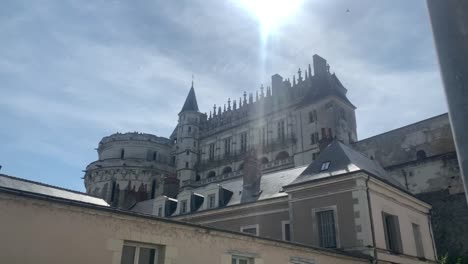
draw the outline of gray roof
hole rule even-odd
[[[187,97],[183,106],[181,110],[181,112],[188,111],[194,111],[198,112],[199,110],[196,98],[194,89],[192,83],[192,86]]]
[[[131,208],[129,210],[140,213],[147,214],[152,214],[153,211],[154,199],[151,199],[143,201],[137,203]]]
[[[103,199],[91,196],[84,193],[79,192],[65,189],[41,183],[18,178],[2,174],[0,174],[0,188],[6,188],[26,192],[40,194],[60,198],[83,202],[86,203],[103,206],[109,206]]]
[[[388,175],[384,169],[375,161],[370,159],[363,154],[340,142],[335,140],[326,147],[321,153],[318,158],[307,167],[300,176],[295,179],[290,185],[294,185],[307,182],[344,174],[361,171],[366,172],[378,178],[404,190],[404,187],[397,181]],[[321,171],[322,164],[326,163],[330,161],[328,169]]]

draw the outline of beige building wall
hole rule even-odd
[[[430,205],[427,204],[407,194],[395,191],[393,188],[371,178],[369,182],[371,204],[376,245],[379,259],[397,263],[422,263],[417,257],[415,239],[412,227],[412,223],[419,224],[423,243],[424,254],[424,258],[435,261],[435,252],[431,237],[433,237],[430,225],[429,215]],[[382,212],[398,216],[403,253],[402,256],[388,253],[386,243],[384,231],[384,226],[382,218]]]
[[[164,252],[160,257],[164,264],[187,263],[231,263],[231,255],[247,256],[253,259],[255,264],[269,263],[299,263],[291,260],[305,260],[301,263],[344,263],[355,264],[368,263],[368,260],[329,251],[223,231],[161,219],[136,215],[118,211],[60,200],[56,201],[35,198],[3,191],[0,195],[0,210],[2,214],[0,221],[0,263],[48,263],[120,263],[124,241],[160,245]]]

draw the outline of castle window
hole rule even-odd
[[[155,245],[151,245],[145,244],[140,245],[135,243],[125,242],[122,249],[121,264],[156,264],[158,257],[161,253],[161,248]]]
[[[291,240],[290,235],[290,222],[288,221],[282,221],[282,232],[283,240],[288,241],[290,241]]]
[[[278,139],[282,141],[286,140],[285,139],[285,124],[284,120],[282,120],[277,123],[277,127],[278,133],[277,131],[278,137]]]
[[[412,223],[412,226],[415,243],[416,247],[417,255],[418,257],[423,258],[424,256],[424,251],[423,242],[421,234],[420,227],[418,224]]]
[[[419,150],[418,152],[417,150],[416,157],[417,155],[417,160],[422,160],[426,158],[427,157],[425,151],[423,150]]]
[[[207,178],[212,178],[216,176],[216,173],[214,171],[210,171],[207,176]]]
[[[157,157],[157,152],[153,152],[153,158],[152,156],[153,161],[156,161]]]
[[[116,187],[116,181],[114,180],[112,181],[111,194],[110,201],[113,202],[115,197]]]
[[[209,146],[209,160],[212,161],[214,160],[215,154],[215,143],[211,143]]]
[[[223,170],[223,174],[226,174],[232,172],[232,168],[230,167],[225,167]]]
[[[124,159],[125,155],[125,150],[123,149],[121,149],[120,155],[120,159]]]
[[[382,211],[382,215],[384,230],[385,237],[387,249],[395,253],[402,253],[402,245],[400,232],[398,216],[389,214]]]
[[[323,162],[321,166],[321,171],[324,171],[329,169],[330,161],[326,161],[328,162]]]
[[[243,132],[245,133],[241,133],[241,144],[240,149],[241,153],[245,153],[247,150],[247,132]]]
[[[231,153],[231,145],[232,137],[227,137],[229,138],[224,139],[224,152],[225,156],[229,156]]]
[[[191,131],[191,126],[189,126],[188,129],[188,133],[192,132]]]
[[[334,210],[326,210],[322,211],[316,212],[319,239],[320,247],[331,248],[336,248],[337,246],[336,232],[335,221],[335,214]]]
[[[187,200],[183,200],[182,202],[181,200],[181,204],[180,213],[183,214],[187,212]]]
[[[216,205],[216,194],[212,194],[208,195],[208,209],[214,208]]]
[[[190,153],[190,151],[188,150],[186,150],[186,155],[189,155]]]

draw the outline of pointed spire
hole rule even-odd
[[[240,109],[242,105],[242,101],[240,96],[239,98],[239,107]]]
[[[295,86],[296,84],[295,74],[294,76],[293,74],[293,84],[291,85]]]
[[[232,110],[231,109],[231,100],[232,99],[228,98],[228,111]]]
[[[299,67],[298,72],[298,82],[302,82],[302,77],[301,73],[302,73],[301,69]]]
[[[237,108],[236,100],[233,100],[233,110],[236,110]]]
[[[243,96],[244,96],[243,105],[247,104],[247,94],[245,90]]]
[[[249,104],[252,104],[253,102],[253,94],[251,93],[249,93]]]
[[[212,117],[212,113],[210,109],[209,115],[209,119],[213,118]]]
[[[216,104],[214,104],[213,109],[213,117],[216,116]]]
[[[224,108],[223,112],[226,112],[226,104],[224,104]]]
[[[219,107],[218,110],[218,115],[221,115],[221,107]]]
[[[261,92],[261,94],[260,94],[263,99],[264,95],[264,90],[263,83],[260,88]]]
[[[309,78],[311,78],[312,71],[311,70],[311,64],[309,64],[308,67],[309,74]]]
[[[188,111],[194,111],[198,112],[199,110],[198,106],[194,89],[193,85],[193,81],[192,83],[192,86],[188,94],[184,104],[181,110],[181,112]]]

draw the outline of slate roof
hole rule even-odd
[[[25,192],[38,194],[56,197],[71,200],[102,206],[110,206],[103,199],[88,195],[84,193],[79,192],[65,189],[41,183],[18,178],[2,174],[0,174],[0,188],[4,188],[17,190]]]
[[[148,214],[152,214],[153,211],[154,199],[151,199],[143,201],[137,203],[131,208],[129,210],[139,213]]]
[[[181,110],[181,112],[188,111],[196,111],[198,112],[199,110],[193,85],[192,85],[184,104]]]
[[[344,144],[336,140],[335,140],[326,147],[320,154],[317,159],[308,166],[294,181],[290,183],[290,186],[334,176],[355,172],[363,171],[368,173],[403,190],[406,190],[398,181],[389,176],[383,168],[375,161],[368,158],[363,154]],[[321,171],[322,165],[326,162],[330,162],[328,169]]]

